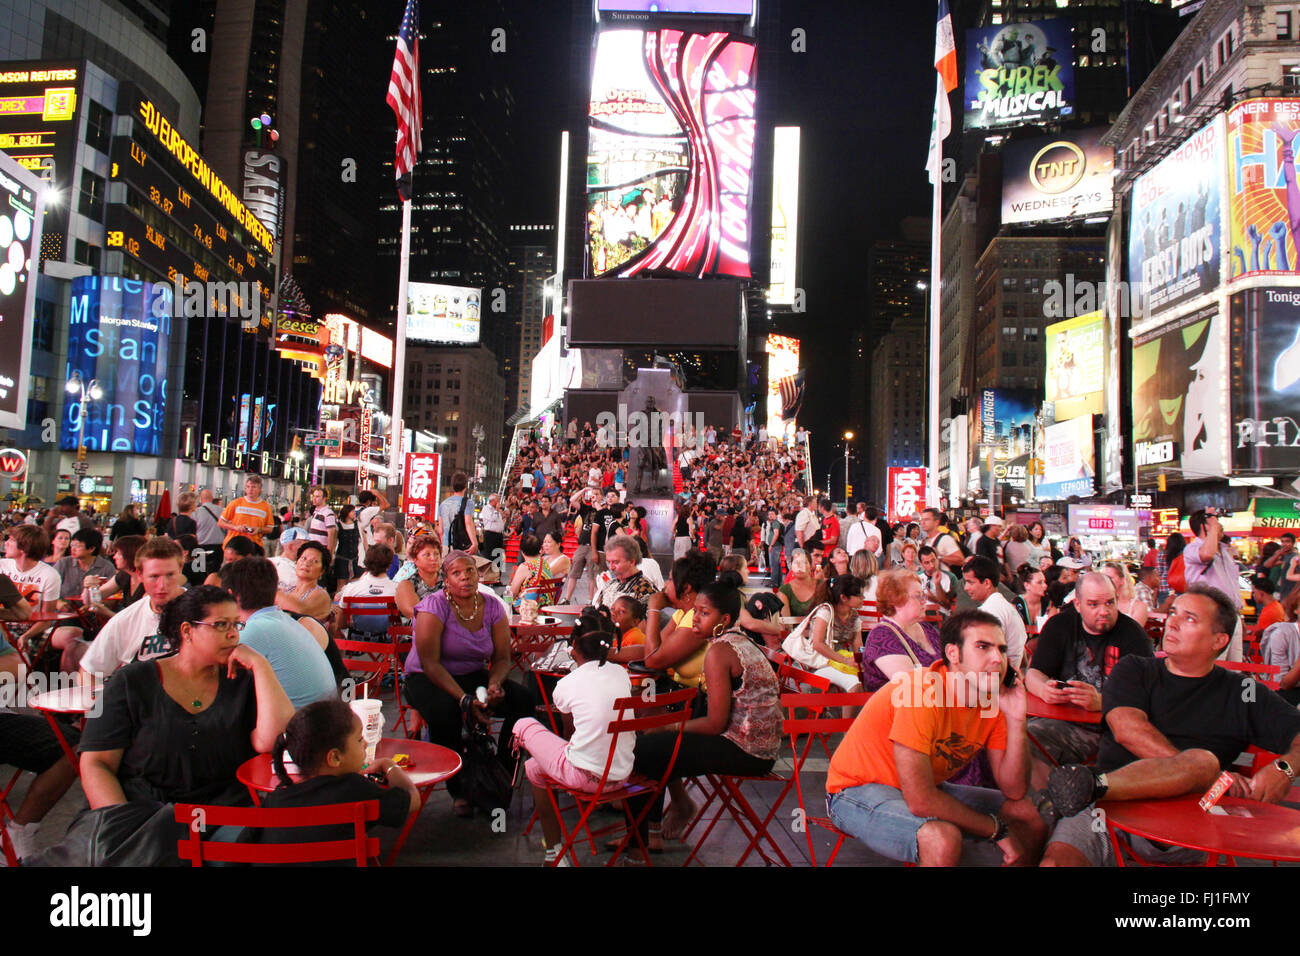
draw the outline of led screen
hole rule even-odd
[[[800,339],[770,333],[766,338],[767,372],[766,424],[768,436],[777,437],[784,436],[785,428],[782,417],[783,399],[781,392],[781,381],[793,378],[799,370],[800,352]]]
[[[413,282],[408,284],[407,338],[437,343],[473,344],[479,341],[480,329],[481,289]]]
[[[1055,419],[1061,421],[1085,414],[1098,414],[1102,411],[1105,359],[1105,323],[1101,312],[1094,312],[1047,326],[1045,330],[1046,350],[1045,399],[1054,404]]]
[[[38,179],[4,153],[0,153],[0,239],[0,427],[23,429],[26,423],[32,326],[36,287],[35,263],[42,233],[43,207]]]

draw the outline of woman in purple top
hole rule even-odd
[[[407,699],[427,722],[430,742],[461,752],[462,716],[467,709],[473,718],[488,724],[494,715],[504,719],[497,748],[498,759],[509,769],[512,761],[510,743],[515,720],[529,713],[532,705],[529,694],[519,684],[506,680],[511,667],[509,621],[500,601],[479,591],[475,560],[463,551],[449,551],[442,565],[444,588],[423,598],[416,606],[413,647],[405,663]],[[457,816],[471,816],[473,811],[460,786],[458,776],[447,781]],[[478,688],[486,688],[486,705],[475,698]]]

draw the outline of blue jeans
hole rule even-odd
[[[900,790],[881,784],[863,784],[827,796],[827,805],[830,818],[837,828],[855,837],[880,855],[899,861],[913,863],[918,862],[917,834],[922,825],[935,817],[923,818],[911,813]],[[995,815],[1005,803],[1005,797],[999,790],[940,783],[939,788],[977,812]]]

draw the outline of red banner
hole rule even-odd
[[[926,485],[926,469],[922,467],[888,467],[888,519],[891,524],[912,520],[917,513],[925,507]]]
[[[440,482],[440,453],[411,452],[406,454],[403,474],[402,511],[410,521],[433,523],[436,519],[436,512]]]

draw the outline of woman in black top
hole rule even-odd
[[[337,543],[334,560],[334,577],[340,585],[351,581],[357,577],[356,560],[359,551],[360,531],[352,516],[355,510],[353,505],[347,504],[339,512],[337,518]]]
[[[750,547],[753,517],[742,508],[735,517],[732,530],[732,552],[740,555],[748,562],[750,554]]]
[[[119,515],[110,532],[110,541],[114,541],[125,535],[135,535],[146,536],[148,532],[145,523],[136,516],[135,504],[128,504]]]

